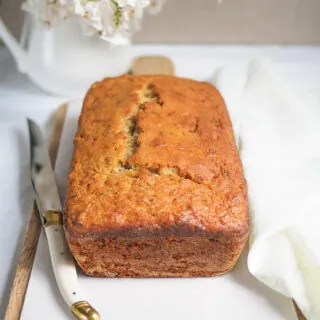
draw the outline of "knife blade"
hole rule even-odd
[[[42,224],[44,228],[47,240],[53,269],[56,281],[60,292],[64,300],[74,315],[81,320],[96,320],[100,319],[100,315],[88,302],[83,299],[79,290],[77,274],[75,263],[66,243],[63,227],[62,211],[62,207],[56,182],[47,147],[41,131],[37,124],[32,119],[27,119],[30,138],[31,157],[30,161],[31,167],[31,178],[40,217]]]

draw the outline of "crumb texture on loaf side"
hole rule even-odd
[[[85,239],[79,238],[72,241],[71,248],[80,267],[89,275],[103,277],[203,277],[219,275],[224,273],[233,268],[243,248],[245,242],[241,241],[229,243],[223,240],[218,240],[201,237],[171,237],[137,238],[110,237]]]
[[[86,97],[79,121],[78,131],[74,141],[74,154],[69,178],[66,204],[65,227],[69,239],[98,235],[133,237],[141,236],[146,237],[157,235],[169,236],[174,235],[178,236],[205,235],[209,237],[220,237],[246,239],[248,231],[248,218],[246,185],[233,136],[231,123],[222,98],[218,91],[211,84],[169,76],[133,76],[128,75],[115,78],[108,78],[93,85]]]

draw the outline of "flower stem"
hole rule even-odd
[[[122,14],[122,9],[117,2],[118,1],[113,0],[110,0],[111,2],[114,6],[114,14],[113,21],[116,27],[117,28],[118,28],[121,22]]]

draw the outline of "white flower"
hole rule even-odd
[[[131,7],[137,7],[139,6],[144,8],[149,6],[150,2],[150,0],[118,0],[117,2],[120,7],[130,6]]]
[[[31,13],[34,14],[37,19],[46,24],[50,25],[55,22],[63,20],[69,17],[69,16],[72,11],[72,6],[68,0],[47,0],[43,1],[35,0],[27,0],[22,4],[22,9]]]
[[[97,33],[105,40],[117,44],[127,43],[131,35],[140,28],[140,23],[143,17],[144,10],[148,8],[154,13],[160,11],[164,0],[25,0],[22,8],[31,13],[39,20],[50,26],[63,20],[72,17],[77,17],[84,29],[84,33],[90,35]]]
[[[149,11],[148,9],[149,13],[150,13],[154,15],[159,13],[161,10],[164,4],[165,0],[150,0]]]

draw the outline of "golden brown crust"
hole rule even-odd
[[[223,243],[228,243],[234,258],[227,261],[235,262],[234,257],[239,255],[247,237],[248,231],[248,217],[246,185],[233,136],[231,123],[222,98],[218,91],[211,84],[169,76],[126,76],[109,78],[93,85],[86,97],[80,119],[78,131],[74,142],[75,146],[71,170],[69,177],[66,205],[65,226],[68,241],[72,251],[79,262],[84,253],[81,248],[90,247],[95,239],[109,240],[113,237],[130,238],[137,241],[162,237],[164,242],[169,237],[196,237],[206,239],[222,239]]]

